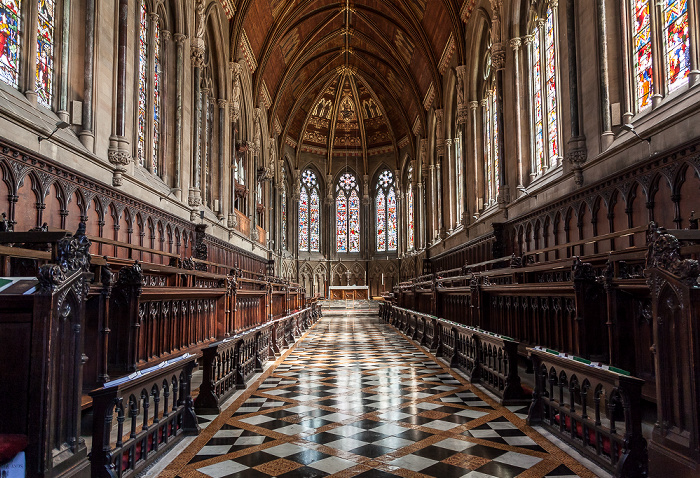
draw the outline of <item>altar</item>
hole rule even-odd
[[[329,286],[329,295],[331,300],[369,300],[369,286]]]

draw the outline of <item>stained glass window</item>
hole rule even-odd
[[[38,0],[38,7],[37,55],[35,87],[37,94],[37,101],[41,104],[50,108],[53,96],[54,56],[55,5],[55,0]]]
[[[308,195],[305,188],[302,188],[300,193],[299,208],[299,251],[309,251],[309,229],[308,220],[309,204]]]
[[[376,229],[377,235],[377,251],[386,251],[386,204],[384,192],[381,190],[377,193],[376,202],[377,225]]]
[[[407,237],[407,249],[410,250],[415,248],[415,237],[414,224],[415,220],[414,211],[414,205],[413,184],[412,180],[413,174],[413,167],[409,167],[407,178],[408,188],[406,196],[407,210],[407,230],[408,228]]]
[[[140,1],[140,20],[139,43],[139,70],[138,105],[137,109],[138,113],[138,130],[137,153],[139,164],[144,167],[146,158],[145,143],[146,130],[147,126],[148,92],[148,24],[145,0]]]
[[[346,172],[340,178],[336,187],[336,248],[337,252],[360,252],[360,205],[358,184],[356,178],[353,174]]]
[[[531,36],[531,43],[532,107],[531,127],[533,156],[532,161],[532,171],[536,176],[545,172],[550,168],[557,166],[559,154],[558,99],[556,40],[556,26],[554,10],[548,7],[544,23],[536,27]]]
[[[634,56],[637,109],[642,110],[651,106],[651,98],[653,87],[653,61],[651,35],[651,16],[649,0],[632,0],[634,12],[633,33]]]
[[[455,141],[455,168],[456,186],[455,190],[456,192],[456,216],[458,221],[461,222],[462,212],[463,185],[464,183],[463,170],[462,145],[462,133],[460,132],[458,137]],[[411,243],[409,243],[410,248]]]
[[[356,189],[352,191],[349,200],[349,252],[360,252],[360,199]]]
[[[282,176],[281,206],[281,246],[282,250],[287,250],[287,178],[286,169],[282,168],[281,174]]]
[[[395,191],[391,187],[387,196],[387,250],[393,251],[397,249],[397,204]]]
[[[347,197],[343,194],[339,194],[336,199],[336,232],[337,252],[347,252],[348,243],[347,226],[348,228],[347,205]]]
[[[154,174],[158,174],[158,155],[160,136],[160,94],[161,76],[160,53],[160,37],[159,28],[155,28],[154,48],[153,50],[155,67],[153,80],[154,84],[153,113],[153,139],[152,162],[152,170]]]
[[[299,250],[305,252],[319,252],[320,248],[320,199],[317,179],[315,174],[310,170],[307,169],[302,173],[300,189],[299,210]]]
[[[664,33],[663,37],[665,46],[666,60],[666,74],[669,91],[673,91],[684,84],[689,72],[690,67],[689,44],[689,30],[687,6],[687,0],[664,0],[663,16],[664,28]]]
[[[16,88],[18,87],[21,32],[21,0],[0,0],[0,80]]]
[[[493,180],[493,157],[492,116],[492,96],[489,91],[486,98],[483,102],[483,126],[484,138],[483,144],[484,150],[484,162],[485,168],[484,172],[485,178],[485,191],[486,201],[489,205],[494,199],[492,194]]]
[[[557,107],[556,61],[556,56],[554,34],[554,23],[552,9],[547,10],[547,18],[545,24],[545,42],[546,76],[547,120],[549,155],[549,167],[555,166],[557,156],[559,151],[558,136]]]
[[[384,170],[379,176],[377,184],[377,190],[375,202],[377,245],[377,251],[397,251],[397,203],[394,174],[388,170]]]
[[[412,184],[408,187],[407,200],[408,222],[408,246],[407,246],[409,250],[415,248],[414,211],[414,200]]]
[[[310,212],[309,216],[310,218],[310,251],[315,252],[319,252],[320,248],[320,201],[318,189],[314,189],[311,191]]]

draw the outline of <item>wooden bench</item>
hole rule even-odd
[[[528,416],[528,425],[541,425],[603,467],[616,477],[639,478],[647,476],[648,469],[646,440],[642,436],[642,422],[641,393],[643,381],[623,370],[612,367],[595,367],[587,360],[562,354],[552,350],[528,348],[528,353],[533,363],[535,374],[535,387],[532,404]]]
[[[90,455],[92,478],[107,478],[135,476],[168,451],[186,435],[197,435],[200,430],[194,410],[191,394],[191,379],[196,357],[190,353],[106,384],[90,393],[93,400],[93,418],[92,447]]]

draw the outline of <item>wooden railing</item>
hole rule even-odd
[[[93,423],[91,461],[91,475],[96,478],[108,478],[136,476],[156,459],[170,449],[186,435],[198,434],[199,430],[191,396],[191,377],[196,357],[189,354],[108,383],[90,393],[93,400]]]
[[[529,398],[522,388],[518,370],[518,343],[512,339],[492,333],[386,303],[380,306],[380,317],[423,346],[436,351],[438,355],[446,359],[450,366],[462,370],[473,383],[481,383],[498,397],[501,403],[505,405],[529,402]]]
[[[642,380],[631,376],[624,370],[594,365],[586,360],[545,349],[528,349],[535,372],[535,388],[528,418],[528,424],[543,426],[618,477],[638,478],[648,476],[648,466],[646,441],[642,435],[642,415],[641,398]]]
[[[198,396],[195,401],[195,407],[198,413],[217,414],[221,412],[221,405],[238,389],[245,388],[246,381],[255,372],[261,372],[264,363],[269,356],[289,346],[294,341],[293,330],[299,333],[312,325],[318,317],[318,306],[317,305],[262,325],[207,347],[202,352],[203,381]]]

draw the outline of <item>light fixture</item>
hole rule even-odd
[[[47,140],[51,138],[59,129],[64,129],[70,126],[70,124],[64,121],[59,121],[55,126],[54,130],[52,131],[48,137],[38,136],[38,140],[39,144],[42,140]]]
[[[536,198],[537,196],[536,194],[532,194],[522,185],[518,185],[517,188],[518,191],[523,194],[524,197],[531,197]]]
[[[651,142],[651,138],[643,138],[635,129],[633,124],[629,123],[626,123],[622,125],[622,129],[626,131],[630,132],[636,136],[637,138],[650,144]]]

